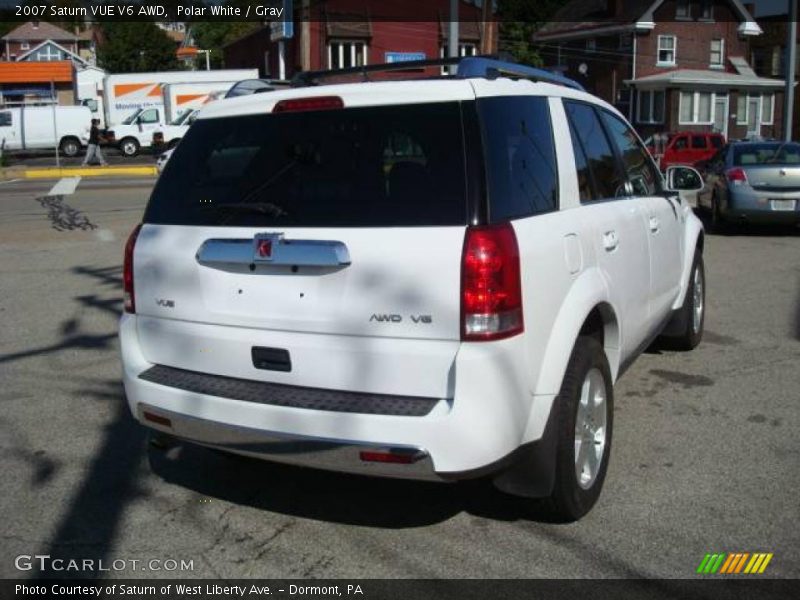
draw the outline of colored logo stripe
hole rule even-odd
[[[696,570],[697,573],[704,574],[759,574],[764,573],[767,566],[773,557],[773,553],[748,553],[710,553],[706,554]]]

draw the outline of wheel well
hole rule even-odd
[[[701,231],[698,237],[696,247],[702,255],[703,252],[704,246],[704,235],[702,231]]]
[[[71,135],[67,135],[63,137],[62,137],[59,143],[60,145],[63,144],[68,141],[74,141],[78,143],[78,145],[80,145],[80,141],[78,137]]]
[[[620,347],[618,322],[613,308],[608,303],[601,303],[594,307],[587,316],[580,329],[579,335],[591,337],[597,340],[603,347],[614,379],[616,379],[619,365]]]

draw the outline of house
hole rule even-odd
[[[320,0],[295,2],[293,33],[282,45],[278,40],[283,32],[279,26],[261,28],[223,47],[225,68],[258,68],[264,78],[289,78],[298,71],[321,70],[397,61],[434,59],[447,55],[449,0],[383,0],[379,3],[360,0]],[[492,19],[482,22],[482,8],[473,1],[459,0],[459,52],[461,56],[497,52],[497,23]],[[420,70],[422,75],[441,73],[439,68]],[[375,78],[391,78],[393,74],[377,74]]]
[[[780,138],[784,81],[757,75],[748,63],[749,40],[763,33],[748,8],[738,0],[570,0],[533,36],[546,62],[580,82],[590,91],[610,102],[630,118],[643,137],[669,131],[717,131],[732,139],[756,136]]]
[[[71,33],[46,21],[30,21],[20,25],[2,37],[2,46],[0,50],[3,60],[9,61],[18,60],[20,56],[28,54],[33,50],[42,54],[40,59],[38,55],[32,60],[64,60],[63,56],[57,57],[58,53],[66,51],[74,55],[80,56],[81,50],[91,45],[91,39]],[[54,43],[58,48],[46,48],[41,45],[46,42]]]
[[[788,14],[760,17],[758,21],[763,30],[763,35],[751,41],[750,48],[750,62],[757,75],[764,77],[773,77],[782,79],[786,77],[786,58],[787,24]],[[795,99],[792,123],[792,140],[800,139],[800,102],[798,102],[798,91],[795,89]],[[796,61],[795,80],[800,79],[800,61]],[[796,44],[800,51],[800,32],[799,30]]]
[[[0,61],[0,104],[27,102],[31,103],[56,101],[63,105],[71,105],[75,103],[75,70],[74,63],[68,59],[60,61],[44,61],[18,62]]]

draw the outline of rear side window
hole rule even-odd
[[[589,165],[593,187],[592,200],[606,199],[626,196],[625,181],[619,170],[617,161],[605,132],[596,112],[590,105],[574,102],[564,102],[573,136],[578,139],[581,148]]]
[[[699,136],[692,136],[692,149],[706,149],[706,137],[701,135]]]
[[[555,150],[548,101],[545,97],[515,97],[497,97],[481,99],[477,105],[483,133],[490,215],[492,222],[528,216],[558,209],[558,181]]]
[[[686,150],[688,146],[688,140],[686,136],[679,136],[675,141],[673,146],[673,150]]]
[[[621,158],[626,177],[631,186],[631,190],[635,196],[651,196],[661,191],[661,178],[652,162],[649,154],[639,140],[632,128],[615,115],[603,110],[601,112],[611,137],[616,146]]]
[[[292,227],[341,227],[466,225],[465,157],[460,104],[452,102],[410,105],[355,108],[309,112],[253,115],[198,120],[193,124],[171,158],[153,192],[144,221],[161,224]]]
[[[717,136],[713,136],[710,138],[711,144],[715,149],[718,149],[722,148],[723,144],[722,138]]]

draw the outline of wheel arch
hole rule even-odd
[[[703,253],[705,237],[703,226],[699,218],[689,209],[687,215],[684,230],[684,248],[685,248],[681,273],[681,287],[680,292],[672,306],[672,310],[679,310],[683,304],[689,285],[689,279],[691,272],[695,254],[697,252]]]
[[[552,401],[560,391],[566,369],[576,341],[581,334],[591,335],[601,340],[613,379],[617,379],[622,359],[621,347],[624,331],[604,278],[598,269],[593,268],[586,271],[576,280],[562,303],[545,347],[538,374],[532,388],[534,398],[524,437],[525,440],[535,440],[541,436],[551,407],[543,404]]]

